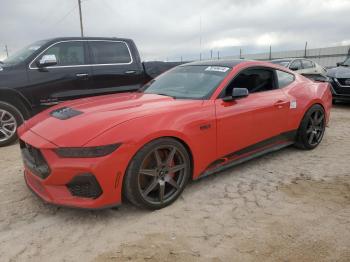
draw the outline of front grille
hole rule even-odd
[[[332,82],[332,86],[337,96],[338,95],[343,95],[347,96],[350,95],[350,86],[346,86],[346,80],[348,79],[343,78],[339,78],[333,81]]]
[[[74,196],[86,198],[91,198],[95,199],[99,197],[102,193],[102,190],[98,182],[95,177],[91,174],[83,174],[75,177],[73,179],[67,186],[68,189],[71,193]]]
[[[340,84],[344,86],[350,86],[350,78],[339,78],[337,79]]]
[[[47,178],[50,174],[50,169],[47,163],[40,150],[28,144],[21,140],[20,141],[20,147],[22,155],[23,160],[26,167],[28,167],[31,172],[35,175],[43,179]]]

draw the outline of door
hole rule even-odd
[[[270,69],[260,68],[250,68],[239,73],[228,86],[224,92],[224,96],[231,94],[233,88],[247,88],[250,92],[249,96],[244,98],[235,100],[231,102],[225,102],[221,99],[216,100],[217,128],[217,135],[219,158],[226,155],[257,144],[261,142],[266,142],[276,140],[287,129],[288,119],[289,102],[286,95],[278,87],[274,71]]]
[[[82,41],[63,41],[54,44],[40,54],[29,66],[28,73],[30,84],[30,90],[33,95],[33,101],[36,108],[40,110],[44,108],[58,103],[62,101],[79,98],[89,95],[91,92],[91,66],[88,65],[88,56],[86,44]],[[57,64],[43,68],[37,68],[37,62],[45,55],[55,55],[57,60]]]
[[[123,41],[91,40],[89,42],[89,47],[92,61],[93,85],[96,93],[112,93],[130,91],[138,90],[143,84],[144,77],[142,68],[140,66],[140,62],[132,56],[130,49],[127,43]]]
[[[226,102],[221,99],[217,99],[215,102],[217,123],[217,146],[218,158],[223,157],[236,152],[246,147],[254,142],[252,139],[253,128],[253,115],[251,111],[251,107],[253,106],[251,99],[249,97],[240,99],[230,102]]]

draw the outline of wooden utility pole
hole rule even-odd
[[[81,0],[78,0],[79,10],[80,22],[81,36],[82,37],[84,37],[83,25],[82,16],[81,4]]]

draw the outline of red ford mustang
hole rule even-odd
[[[293,144],[304,149],[313,149],[321,142],[330,114],[332,97],[328,83],[316,83],[277,65],[254,61],[233,60],[229,61],[208,61],[191,63],[176,67],[149,83],[140,92],[109,95],[82,99],[64,103],[49,109],[31,119],[19,128],[20,145],[25,167],[25,180],[28,186],[45,201],[59,205],[87,208],[98,208],[116,206],[126,199],[138,206],[154,209],[165,207],[177,199],[184,189],[188,179],[197,179],[261,155]]]

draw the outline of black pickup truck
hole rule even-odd
[[[131,91],[137,90],[147,82],[161,73],[181,63],[151,62],[142,63],[136,45],[131,39],[117,38],[105,38],[87,37],[85,38],[60,38],[38,41],[24,48],[0,63],[0,146],[8,145],[16,140],[16,132],[17,126],[27,119],[46,108],[62,101],[111,93]]]

